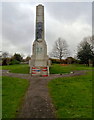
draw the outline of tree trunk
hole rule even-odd
[[[60,65],[62,63],[62,59],[60,57]]]

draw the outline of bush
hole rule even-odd
[[[10,63],[10,65],[19,64],[20,64],[20,62],[16,60],[12,60]]]
[[[2,61],[2,65],[9,65],[10,63],[10,58],[3,58]]]
[[[51,62],[55,64],[60,64],[60,60],[58,59],[54,59],[50,58]]]

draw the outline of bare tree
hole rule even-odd
[[[10,55],[9,54],[8,52],[2,52],[2,58],[6,58]]]
[[[69,52],[68,50],[68,46],[66,41],[64,39],[60,38],[59,38],[56,40],[51,53],[50,54],[51,57],[54,57],[59,59],[61,63],[62,57],[67,57]]]

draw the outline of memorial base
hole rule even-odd
[[[37,67],[31,67],[31,75],[34,76],[40,76],[45,77],[49,76],[49,67],[47,66],[48,67],[43,66],[45,67],[41,66],[43,67],[39,66],[35,66]]]

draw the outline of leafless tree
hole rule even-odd
[[[10,55],[9,54],[8,52],[2,52],[2,58],[6,58]]]
[[[50,54],[51,57],[54,57],[59,59],[60,61],[60,63],[63,57],[67,57],[69,53],[68,48],[67,42],[62,38],[59,38],[56,40],[51,53]]]

